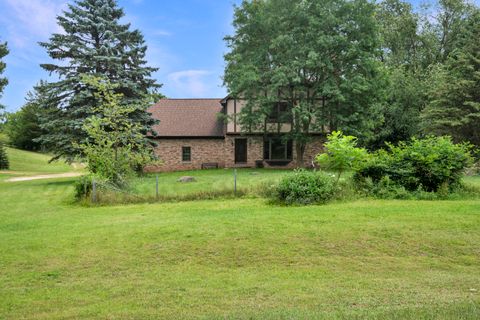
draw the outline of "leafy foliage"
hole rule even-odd
[[[27,94],[27,102],[18,112],[8,114],[5,130],[9,138],[10,144],[15,147],[20,149],[33,151],[40,150],[41,146],[40,142],[38,140],[41,136],[43,132],[41,128],[41,118],[43,113],[48,112],[41,106],[45,103],[44,90],[44,82],[42,82],[34,88],[34,91]]]
[[[226,38],[230,52],[224,56],[227,63],[224,80],[231,94],[236,97],[241,97],[248,102],[237,118],[242,127],[259,132],[271,131],[267,126],[268,118],[279,101],[286,103],[288,110],[279,122],[292,123],[292,130],[284,135],[286,140],[295,140],[297,162],[301,167],[305,149],[310,140],[310,133],[339,129],[366,137],[373,126],[378,89],[381,84],[378,59],[379,53],[379,43],[377,25],[374,19],[374,5],[368,1],[269,0],[265,1],[245,1],[236,9],[234,22],[235,34]]]
[[[7,46],[7,43],[0,43],[0,75],[2,75],[6,67],[6,63],[1,59],[4,57],[9,53]],[[8,79],[4,77],[0,77],[0,98],[1,98],[3,91],[5,87],[8,83]],[[2,110],[4,109],[4,106],[0,104],[0,125],[3,121],[4,115]]]
[[[74,186],[74,193],[75,199],[79,200],[86,197],[90,196],[92,190],[93,182],[94,177],[91,175],[83,175],[75,181]]]
[[[451,137],[437,137],[431,136],[424,139],[413,139],[408,143],[401,142],[398,146],[389,145],[389,151],[379,151],[370,159],[368,163],[356,172],[355,177],[356,181],[363,181],[367,178],[371,179],[373,183],[379,183],[387,177],[396,184],[403,187],[407,190],[412,191],[421,189],[436,192],[443,186],[454,186],[459,184],[464,171],[473,161],[468,144],[453,144]]]
[[[141,124],[132,120],[129,115],[143,106],[121,105],[123,95],[115,92],[117,85],[112,84],[107,80],[96,77],[84,76],[81,81],[94,92],[95,99],[101,103],[93,109],[94,115],[86,119],[83,128],[89,137],[77,146],[85,156],[89,171],[119,187],[123,187],[127,185],[128,178],[134,174],[134,170],[142,167],[153,159],[153,149],[146,143]]]
[[[470,18],[462,34],[459,46],[450,55],[444,65],[438,66],[433,73],[432,80],[433,84],[430,91],[432,99],[422,115],[426,132],[433,132],[440,135],[445,134],[451,135],[457,141],[469,141],[477,146],[480,146],[480,44],[480,10]]]
[[[378,149],[386,147],[385,142],[395,143],[408,140],[421,131],[421,121],[419,121],[420,115],[427,101],[426,87],[427,77],[425,72],[419,75],[410,71],[405,67],[389,67],[386,69],[387,87],[385,94],[385,99],[381,109],[382,119],[375,128],[373,137],[366,142],[369,149]]]
[[[367,141],[369,149],[385,148],[385,142],[396,143],[407,140],[424,132],[451,135],[456,138],[452,131],[432,130],[430,120],[422,122],[421,117],[423,110],[435,100],[438,93],[442,92],[437,86],[431,87],[431,83],[438,83],[438,69],[444,69],[443,65],[461,45],[462,40],[470,28],[468,21],[478,9],[465,0],[439,0],[435,7],[414,11],[410,3],[400,0],[384,0],[377,4],[376,18],[378,22],[382,49],[382,60],[386,75],[386,84],[383,98],[379,112],[381,119],[374,128],[375,135]],[[445,112],[446,117],[441,116],[440,120],[448,126],[453,122]],[[469,139],[469,134],[463,134],[457,141]],[[457,88],[462,88],[465,84],[455,80]],[[470,41],[474,42],[477,37]]]
[[[79,0],[68,6],[68,10],[57,18],[58,23],[65,32],[52,35],[49,42],[41,43],[51,58],[62,62],[58,64],[42,64],[45,70],[58,76],[61,80],[47,85],[48,104],[44,106],[50,110],[42,120],[42,128],[45,132],[40,141],[55,153],[55,158],[64,157],[71,160],[80,155],[79,143],[88,136],[83,127],[85,119],[95,114],[94,110],[99,104],[94,91],[81,80],[83,74],[104,77],[115,85],[115,92],[122,95],[120,104],[132,112],[127,117],[140,125],[145,138],[155,122],[145,110],[151,102],[152,93],[160,87],[150,75],[157,69],[146,66],[145,56],[147,48],[142,33],[137,30],[130,31],[130,25],[119,23],[124,13],[115,0]]]
[[[3,142],[0,141],[0,170],[5,170],[9,169],[9,161],[8,156],[4,147]]]
[[[334,131],[332,134],[328,135],[328,141],[324,144],[325,152],[316,156],[316,162],[323,168],[329,170],[337,171],[337,181],[339,180],[342,173],[348,170],[354,170],[359,168],[368,157],[368,152],[363,148],[357,147],[357,138],[353,136],[348,136],[344,135],[339,131]]]
[[[322,172],[308,171],[300,169],[284,177],[275,188],[274,193],[275,198],[282,203],[289,205],[303,205],[325,203],[332,199],[335,193],[335,184],[332,176]]]

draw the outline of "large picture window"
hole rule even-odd
[[[190,162],[191,160],[191,147],[187,146],[183,146],[185,147],[182,147],[182,161],[185,162]]]
[[[285,143],[281,138],[277,137],[273,138],[267,138],[264,142],[264,160],[292,160],[292,146],[293,144],[291,140]]]

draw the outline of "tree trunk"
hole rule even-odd
[[[295,143],[296,155],[297,167],[300,168],[305,168],[304,158],[305,148],[305,143],[297,143],[299,142]]]

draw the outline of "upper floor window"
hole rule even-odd
[[[270,114],[267,119],[267,122],[272,123],[290,123],[292,120],[291,108],[290,108],[288,103],[286,102],[278,102],[280,103],[276,103],[272,109]]]
[[[185,147],[182,147],[182,161],[185,162],[190,162],[191,160],[191,147],[187,146],[183,146]]]

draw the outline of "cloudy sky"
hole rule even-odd
[[[150,65],[161,69],[153,76],[163,85],[161,92],[171,98],[206,97],[222,97],[226,95],[226,91],[222,86],[221,76],[224,68],[223,54],[227,51],[222,37],[232,33],[231,23],[233,12],[233,4],[239,4],[241,0],[119,0],[119,5],[124,8],[126,15],[123,22],[131,22],[133,27],[142,30],[148,45],[148,60]],[[56,23],[56,16],[66,9],[67,0],[0,0],[0,41],[8,41],[10,53],[6,58],[7,67],[6,75],[10,81],[0,102],[6,106],[8,111],[15,111],[23,104],[26,93],[41,79],[51,79],[48,74],[41,69],[39,64],[50,61],[44,50],[38,45],[38,41],[46,41],[52,33],[60,31]],[[415,3],[419,0],[410,0]]]
[[[223,55],[226,50],[222,37],[232,32],[231,22],[233,13],[233,4],[241,2],[237,0],[184,0],[180,1],[136,0],[119,0],[119,5],[124,8],[126,15],[123,22],[131,22],[133,28],[140,29],[144,34],[148,47],[148,60],[150,65],[161,69],[153,76],[163,85],[161,92],[169,97],[223,97],[227,92],[222,86],[221,76],[224,68]],[[37,42],[47,40],[51,34],[60,31],[56,23],[56,16],[66,9],[66,3],[71,1],[59,0],[0,0],[0,42],[7,41],[11,53],[6,58],[7,68],[6,73],[9,83],[0,102],[6,106],[8,111],[14,111],[24,103],[25,94],[41,79],[49,79],[49,74],[42,70],[38,64],[50,61],[44,49]]]

